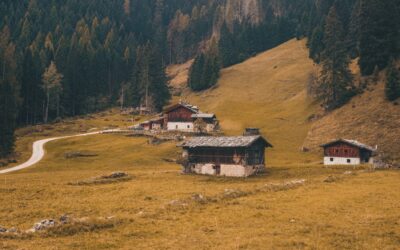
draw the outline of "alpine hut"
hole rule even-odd
[[[234,177],[247,177],[265,170],[265,148],[273,147],[268,141],[259,134],[252,133],[248,134],[244,133],[246,135],[229,137],[225,136],[221,137],[194,137],[182,143],[178,146],[183,148],[183,172],[210,175],[214,175]]]
[[[373,164],[373,156],[377,149],[354,140],[339,139],[328,143],[321,146],[324,152],[324,165],[348,165]]]

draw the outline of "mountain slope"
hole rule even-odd
[[[308,51],[305,46],[305,41],[291,40],[285,44],[261,54],[242,63],[223,70],[216,88],[198,94],[187,92],[183,95],[185,99],[201,107],[204,111],[215,112],[220,120],[223,130],[228,134],[240,134],[245,127],[259,127],[264,135],[268,138],[275,147],[268,156],[271,163],[284,164],[297,163],[316,159],[314,155],[307,155],[299,151],[311,125],[305,120],[318,108],[306,94],[306,86],[308,78],[313,69],[313,63],[308,57]]]
[[[380,152],[392,159],[399,160],[400,145],[399,141],[400,129],[400,107],[385,100],[384,95],[384,85],[383,76],[377,85],[373,85],[364,93],[353,98],[350,102],[334,112],[323,114],[317,102],[313,101],[306,93],[307,84],[314,67],[313,63],[308,57],[308,50],[305,46],[305,41],[292,40],[273,49],[263,53],[242,63],[223,70],[219,82],[215,88],[201,93],[193,93],[187,90],[183,94],[182,98],[199,106],[205,111],[216,113],[221,122],[222,129],[228,134],[240,134],[245,127],[259,127],[275,147],[268,155],[271,164],[295,164],[313,162],[320,160],[321,151],[319,145],[336,138],[345,138],[354,139],[372,145],[378,145]],[[352,67],[357,79],[360,78],[359,70]],[[310,153],[301,152],[303,147],[310,149]],[[312,117],[318,118],[310,121]]]
[[[371,145],[378,145],[379,152],[384,152],[385,155],[396,160],[400,160],[400,106],[396,105],[385,100],[384,93],[384,83],[381,82],[370,90],[352,99],[350,103],[314,122],[305,141],[305,146],[313,148],[328,140],[338,138],[346,138],[355,139]]]

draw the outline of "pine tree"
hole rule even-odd
[[[210,88],[216,84],[219,77],[220,70],[221,68],[220,64],[220,60],[217,52],[215,49],[211,49],[206,53],[202,53],[197,56],[190,70],[188,84],[190,88],[194,91],[201,91]]]
[[[363,0],[361,4],[360,17],[359,21],[360,23],[360,35],[359,48],[360,58],[359,63],[362,75],[371,75],[373,72],[376,65],[381,70],[385,68],[389,60],[396,52],[396,40],[398,36],[398,25],[396,22],[396,9],[397,7],[394,0],[383,1],[375,0]]]
[[[15,59],[15,45],[10,40],[10,31],[6,25],[0,33],[0,157],[5,157],[12,153],[14,148],[14,133],[16,126],[16,119],[18,111],[18,105],[17,107],[19,96],[18,89],[18,83],[16,78],[17,66]]]
[[[321,80],[319,90],[319,96],[322,100],[324,105],[327,110],[331,110],[339,107],[347,102],[354,94],[354,87],[352,81],[353,79],[348,67],[349,63],[348,57],[346,53],[346,48],[344,42],[344,35],[343,26],[337,14],[335,5],[331,8],[326,20],[324,39],[325,49],[322,58],[322,65]]]
[[[236,63],[237,61],[236,56],[237,52],[235,49],[235,41],[232,34],[225,23],[224,23],[221,28],[220,34],[220,38],[218,46],[219,46],[219,51],[221,59],[221,62],[224,67],[228,67]]]
[[[394,61],[393,61],[388,69],[387,74],[387,76],[385,88],[385,93],[386,99],[390,101],[394,101],[400,97],[400,72],[398,68],[396,66]]]

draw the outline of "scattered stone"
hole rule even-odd
[[[62,215],[59,220],[61,224],[66,224],[70,223],[71,219],[70,216],[66,215]]]
[[[193,194],[191,198],[193,198],[191,199],[197,202],[202,203],[203,203],[207,201],[207,200],[203,195],[199,194]]]
[[[1,226],[0,227],[0,233],[4,233],[7,232],[7,229]]]
[[[176,163],[177,160],[174,159],[164,158],[162,160],[169,163]]]
[[[11,228],[6,231],[9,233],[17,233],[18,231],[19,230],[14,227]]]
[[[392,163],[390,163],[382,158],[380,157],[376,157],[374,160],[373,165],[374,169],[389,169],[394,167]]]
[[[109,175],[105,175],[88,179],[75,182],[71,182],[67,184],[72,185],[92,185],[103,184],[107,184],[125,181],[128,181],[132,179],[132,177],[128,174],[124,172],[114,172]]]
[[[296,220],[294,219],[290,219],[290,223],[296,223]]]
[[[104,176],[105,179],[116,179],[126,177],[128,176],[128,174],[124,172],[112,172],[114,173],[110,173],[112,174],[108,176]]]
[[[66,152],[64,155],[64,156],[66,159],[70,159],[82,157],[95,157],[99,155],[94,153],[88,152],[72,151],[70,152]]]
[[[229,189],[225,189],[223,194],[223,198],[237,198],[245,195],[245,193],[239,190]]]
[[[332,183],[337,181],[339,179],[337,177],[333,176],[329,176],[323,181],[326,183]]]
[[[306,147],[303,146],[301,149],[302,150],[300,151],[305,153],[310,151],[310,149]]]
[[[346,171],[342,174],[347,175],[355,175],[357,174],[352,171]]]
[[[51,227],[54,227],[56,225],[56,221],[52,219],[47,219],[43,220],[35,224],[32,229],[34,232],[43,230],[47,229]]]
[[[189,205],[185,202],[180,200],[173,200],[169,202],[168,205],[172,206],[181,207],[185,207]]]

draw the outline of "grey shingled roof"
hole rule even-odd
[[[223,137],[211,137],[213,136],[205,137],[193,137],[177,146],[185,148],[210,147],[247,147],[251,145],[258,140],[261,139],[266,143],[266,147],[273,147],[269,142],[267,142],[262,136],[259,135],[255,136],[245,136]]]
[[[328,143],[320,146],[322,147],[326,147],[336,143],[341,142],[349,144],[359,148],[368,150],[373,152],[377,150],[376,149],[370,146],[359,142],[355,140],[343,139],[339,139]]]

